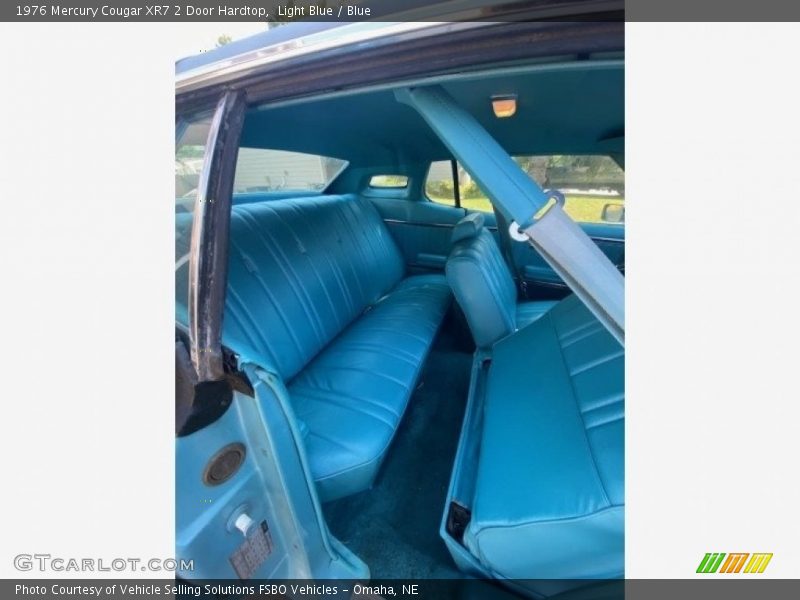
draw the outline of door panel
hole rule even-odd
[[[423,200],[413,200],[394,198],[370,198],[385,222],[403,255],[410,272],[443,272],[451,244],[452,229],[456,223],[468,213],[476,212]],[[528,299],[558,299],[567,295],[569,290],[562,280],[535,250],[527,243],[512,242],[512,251],[515,264],[513,269],[523,281],[523,295]],[[581,227],[618,268],[624,272],[625,226],[614,224],[582,223]],[[485,225],[500,244],[495,213],[481,211],[485,219]]]
[[[179,562],[177,576],[189,580],[228,579],[368,579],[368,567],[328,533],[302,449],[301,435],[294,424],[294,418],[285,389],[277,377],[252,365],[243,366],[254,387],[254,398],[235,391],[226,411],[212,422],[193,432],[176,438],[176,558]]]
[[[512,242],[513,255],[517,272],[522,279],[524,295],[529,299],[558,299],[568,294],[569,290],[562,280],[545,261],[533,247],[526,243]],[[581,227],[595,242],[604,254],[624,273],[625,239],[624,226],[582,223]]]
[[[442,272],[450,250],[452,231],[455,224],[466,215],[466,211],[461,208],[447,206],[423,200],[418,201],[393,198],[370,198],[386,224],[397,244],[411,272]]]

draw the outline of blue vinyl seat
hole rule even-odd
[[[464,535],[464,544],[486,572],[498,577],[518,580],[616,578],[624,574],[624,349],[576,297],[570,295],[529,326],[495,344],[487,376],[479,454],[470,521]]]
[[[483,397],[479,423],[464,429],[468,447],[476,448],[477,465],[458,464],[454,476],[457,481],[469,476],[469,483],[455,487],[470,490],[471,497],[456,498],[469,510],[469,521],[463,533],[463,546],[449,545],[458,563],[464,548],[471,557],[467,563],[484,575],[523,582],[536,593],[553,592],[571,588],[567,580],[622,577],[624,570],[624,349],[575,295],[560,302],[516,303],[516,289],[494,238],[483,226],[483,216],[477,213],[460,220],[453,233],[454,244],[446,266],[447,280],[464,311],[483,360],[488,360],[485,384],[471,390]],[[563,580],[542,585],[541,579]]]
[[[449,305],[449,291],[443,277],[419,275],[405,278],[386,296],[377,302],[318,355],[291,383],[289,389],[297,416],[304,425],[306,448],[319,491],[323,498],[341,497],[369,487],[386,453],[415,385],[433,339]]]
[[[223,343],[240,356],[278,374],[286,384],[305,443],[305,450],[322,500],[329,500],[367,489],[371,485],[400,422],[428,352],[451,300],[450,290],[443,275],[405,276],[405,264],[387,228],[370,202],[355,195],[294,198],[233,206],[231,218],[228,285],[223,325]]]
[[[537,320],[557,303],[549,301],[517,302],[517,290],[511,274],[493,237],[484,227],[484,216],[477,211],[466,216],[454,227],[452,238],[453,245],[446,264],[446,277],[457,301],[464,313],[476,344],[480,348],[488,348],[501,339]]]

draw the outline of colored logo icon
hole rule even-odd
[[[706,553],[696,570],[697,573],[725,573],[729,574],[736,573],[763,573],[772,558],[773,553]]]

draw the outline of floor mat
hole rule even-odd
[[[364,492],[326,504],[323,508],[332,533],[368,564],[373,579],[408,578],[442,578],[459,577],[459,573],[438,533],[468,393],[471,353],[462,351],[457,339],[444,331],[432,349],[416,390],[373,488]]]

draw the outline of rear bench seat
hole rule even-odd
[[[402,256],[371,202],[354,195],[297,198],[235,206],[232,210],[227,298],[223,326],[223,343],[243,358],[275,371],[286,383],[304,440],[310,467],[322,499],[327,501],[369,488],[372,483],[400,421],[451,297],[444,275],[405,276]]]

